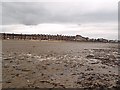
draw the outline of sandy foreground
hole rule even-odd
[[[2,81],[2,88],[95,88],[93,89],[102,88],[113,88],[119,87],[120,83],[119,79],[119,75],[118,66],[120,66],[119,60],[120,56],[118,52],[118,45],[116,44],[108,43],[104,43],[72,42],[62,42],[42,41],[43,42],[37,41],[11,40],[5,40],[7,41],[2,41],[2,61],[2,74],[3,72]]]

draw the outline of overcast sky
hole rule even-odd
[[[103,38],[101,37],[108,39],[117,39],[118,37],[118,0],[68,0],[70,1],[66,0],[60,2],[56,2],[52,0],[48,0],[42,1],[34,0],[34,2],[25,2],[7,2],[8,0],[5,1],[0,4],[1,6],[2,4],[2,32],[19,33],[27,33],[46,34],[57,34],[70,35],[74,35],[79,34],[86,37],[95,38]]]

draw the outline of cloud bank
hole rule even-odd
[[[55,34],[74,35],[79,34],[85,36],[92,37],[94,38],[101,37],[109,39],[117,39],[118,37],[117,30],[118,32],[117,23],[118,15],[117,6],[117,0],[79,0],[79,2],[76,2],[72,0],[69,1],[71,2],[48,2],[50,1],[42,2],[2,2],[2,32],[24,33],[28,33],[51,34]]]

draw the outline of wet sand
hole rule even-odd
[[[105,43],[75,42],[67,42],[41,41],[43,42],[37,41],[11,40],[7,40],[2,42],[2,46],[3,52],[2,51],[3,63],[3,68],[2,66],[3,74],[3,85],[2,83],[3,88],[95,88],[93,89],[102,88],[110,88],[117,87],[120,85],[118,69],[119,64],[118,60],[120,56],[118,53],[118,44],[109,43]]]

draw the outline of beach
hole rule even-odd
[[[58,41],[47,41],[27,40],[3,40],[2,43],[2,88],[95,88],[93,89],[102,88],[114,88],[119,87],[120,83],[119,78],[120,78],[119,71],[118,67],[120,66],[119,60],[120,56],[118,52],[118,44],[116,43],[110,43],[88,42],[80,42]]]

